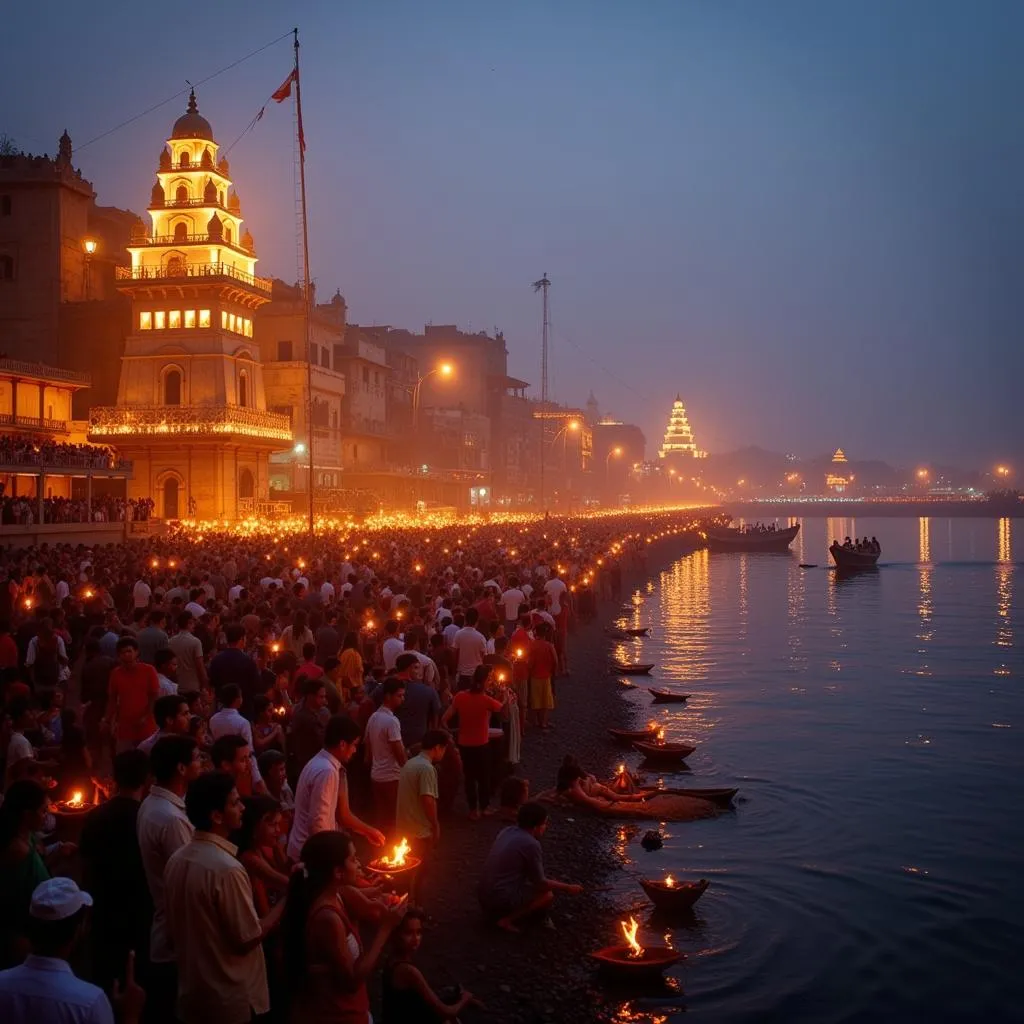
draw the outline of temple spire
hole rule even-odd
[[[706,452],[699,450],[695,443],[692,430],[687,418],[681,395],[677,394],[671,412],[662,447],[659,451],[659,458],[678,457],[701,458],[706,457]]]

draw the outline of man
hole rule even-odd
[[[474,606],[465,611],[465,625],[454,634],[451,645],[457,656],[457,689],[461,690],[470,687],[476,668],[482,664],[487,651],[486,638],[476,629],[479,613]]]
[[[550,614],[554,620],[555,636],[555,646],[558,653],[559,669],[559,674],[568,674],[568,666],[566,656],[566,637],[568,625],[569,605],[567,588],[556,569],[552,572],[552,576],[544,585],[544,592],[548,600]]]
[[[165,631],[166,615],[161,609],[153,609],[148,616],[148,624],[137,633],[137,639],[139,650],[139,660],[147,664],[155,666],[157,652],[168,647],[168,637]]]
[[[27,696],[22,695],[11,699],[7,711],[11,721],[12,731],[6,755],[6,785],[21,778],[33,775],[42,769],[53,769],[58,767],[58,762],[49,760],[45,761],[39,760],[37,751],[25,733],[33,733],[37,724],[37,712]]]
[[[285,755],[279,750],[271,748],[259,755],[258,760],[260,773],[266,787],[266,794],[278,802],[283,817],[284,833],[290,832],[295,810],[295,796],[287,780],[286,763]]]
[[[81,891],[72,879],[60,877],[41,882],[33,891],[29,911],[29,933],[33,952],[20,966],[0,972],[0,1020],[14,1024],[66,1024],[113,1024],[114,1016],[110,1001],[101,988],[77,978],[73,973],[69,961],[85,933],[86,912],[93,902],[89,893]],[[146,995],[134,980],[133,958],[129,957],[124,994],[115,986],[115,1000],[122,1024],[137,1024]]]
[[[188,817],[195,830],[191,841],[172,855],[165,870],[169,926],[175,948],[179,950],[178,1019],[193,1024],[248,1024],[254,1017],[270,1012],[270,1003],[262,944],[281,919],[287,900],[281,899],[263,920],[257,917],[248,873],[237,858],[237,848],[228,838],[241,827],[243,804],[231,777],[215,771],[191,783],[186,798]]]
[[[332,606],[325,611],[325,623],[317,630],[315,638],[316,644],[315,656],[316,664],[325,669],[328,659],[337,657],[341,644],[341,638],[336,627],[338,617],[337,612]],[[324,587],[330,587],[330,594],[333,598],[334,590],[330,583],[325,581],[320,589],[323,596]]]
[[[360,738],[359,726],[348,717],[336,715],[330,718],[325,729],[323,749],[303,767],[295,793],[295,813],[287,848],[288,856],[298,862],[304,842],[317,832],[343,829],[365,836],[373,846],[382,846],[385,838],[380,831],[365,823],[353,813],[350,807],[346,766],[356,753]]]
[[[316,645],[312,643],[305,643],[302,650],[303,660],[295,674],[294,685],[301,690],[303,680],[308,679],[322,679],[325,670],[315,661],[316,651]]]
[[[117,644],[118,665],[111,671],[106,716],[115,740],[118,752],[136,747],[144,739],[157,729],[152,709],[159,694],[159,684],[154,667],[138,662],[138,643],[132,636],[121,637]]]
[[[287,741],[287,751],[291,760],[290,777],[295,785],[304,766],[323,746],[324,731],[326,723],[324,719],[327,700],[325,686],[321,680],[306,680],[302,693],[302,700],[294,712]]]
[[[402,766],[400,774],[396,810],[396,833],[409,838],[414,854],[421,859],[420,867],[414,873],[410,890],[410,903],[422,907],[425,878],[430,872],[433,856],[440,839],[440,826],[438,816],[438,780],[436,767],[444,758],[451,738],[442,730],[432,729],[423,735],[421,751]]]
[[[189,612],[181,611],[177,618],[177,632],[168,640],[168,646],[174,653],[178,662],[178,670],[177,681],[180,692],[187,693],[207,688],[208,683],[201,642],[194,634],[195,618]]]
[[[400,774],[406,759],[406,755],[401,736],[401,727],[395,712],[402,704],[405,694],[405,685],[401,680],[390,678],[384,681],[381,688],[381,705],[369,718],[366,729],[366,762],[371,765],[371,786],[377,823],[385,830],[389,830],[394,823]]]
[[[105,612],[105,628],[99,640],[101,651],[104,655],[115,661],[117,656],[117,644],[123,630],[123,626],[115,609],[111,609]]]
[[[178,686],[176,681],[178,665],[176,656],[170,648],[164,647],[156,652],[155,660],[160,696],[177,695],[178,691]]]
[[[139,744],[137,749],[148,756],[157,742],[165,736],[174,735],[188,736],[190,726],[190,715],[188,702],[181,695],[166,695],[157,699],[154,706],[154,715],[157,725],[157,730]]]
[[[214,771],[230,775],[242,796],[249,797],[254,794],[254,785],[251,774],[254,763],[252,748],[241,735],[227,734],[214,742],[209,753]],[[261,791],[265,788],[261,786]]]
[[[135,583],[132,589],[132,599],[133,609],[144,609],[148,607],[151,599],[152,591],[149,585],[142,576]]]
[[[143,794],[149,779],[149,757],[139,749],[119,753],[114,760],[113,771],[116,790],[110,799],[89,811],[83,824],[79,846],[84,872],[84,881],[94,898],[92,921],[92,978],[109,994],[116,979],[120,978],[130,952],[136,951],[140,970],[148,963],[149,932],[153,909],[137,834],[137,818]]]
[[[391,618],[385,622],[385,638],[382,645],[382,655],[385,672],[390,673],[394,669],[397,658],[404,650],[404,643],[399,637],[399,620]]]
[[[510,576],[508,582],[508,588],[500,595],[500,603],[502,607],[505,623],[506,636],[511,636],[520,615],[520,607],[524,604],[526,599],[523,591],[519,589],[518,580],[515,576]]]
[[[228,683],[219,690],[219,697],[222,708],[209,719],[209,731],[215,745],[222,737],[232,735],[242,738],[248,746],[250,755],[250,765],[247,773],[252,792],[245,793],[245,783],[241,784],[240,791],[246,796],[265,791],[257,762],[251,724],[240,712],[242,701],[242,693],[238,684]]]
[[[214,656],[210,664],[209,681],[217,693],[227,683],[235,683],[240,687],[242,696],[241,714],[251,721],[253,716],[252,700],[259,693],[263,692],[259,670],[254,660],[245,653],[244,648],[246,636],[244,627],[239,623],[230,623],[224,629],[226,648]]]
[[[527,802],[519,808],[516,825],[506,827],[497,835],[484,863],[479,882],[478,895],[483,912],[502,929],[514,933],[519,931],[518,924],[531,915],[545,913],[551,905],[556,891],[577,895],[583,892],[582,886],[549,879],[545,876],[540,840],[547,828],[547,810],[538,802]]]
[[[436,725],[441,713],[440,700],[436,689],[424,682],[416,680],[413,674],[418,665],[418,660],[414,652],[405,652],[397,658],[394,677],[405,683],[405,699],[396,712],[401,728],[401,739],[404,746],[408,749],[421,743],[425,733]]]
[[[166,736],[155,744],[150,755],[150,766],[154,783],[139,809],[137,820],[137,836],[153,907],[153,918],[150,936],[150,954],[151,970],[146,982],[152,1005],[158,1013],[163,1011],[162,1019],[173,1019],[168,1011],[172,1007],[177,984],[176,957],[167,922],[167,906],[163,872],[172,854],[191,840],[193,828],[186,814],[184,797],[190,783],[200,775],[201,765],[196,741],[191,736]]]

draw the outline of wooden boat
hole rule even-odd
[[[643,638],[649,635],[650,627],[634,628],[621,628],[609,626],[604,629],[605,634],[613,639],[620,640],[627,640]]]
[[[880,549],[874,552],[862,551],[844,547],[834,542],[830,547],[829,551],[838,569],[846,571],[875,568],[881,553]]]
[[[628,730],[612,728],[608,728],[608,733],[617,741],[629,745],[636,741],[644,741],[652,738],[656,735],[657,727],[640,730]]]
[[[657,688],[648,687],[648,691],[651,693],[654,703],[682,703],[689,699],[692,694],[682,694]]]
[[[684,796],[700,799],[707,800],[721,807],[727,807],[731,805],[734,798],[738,792],[737,788],[720,787],[722,788],[670,788],[647,790],[642,791],[648,795],[655,795],[662,794]]]
[[[696,747],[692,745],[681,743],[661,743],[646,741],[633,741],[633,748],[650,760],[655,761],[683,761],[694,752]]]
[[[625,675],[648,675],[655,666],[655,663],[624,663],[613,659],[611,663],[613,670]]]
[[[674,882],[671,886],[664,880],[640,879],[640,884],[658,911],[673,913],[690,910],[711,884],[706,878],[695,882]]]
[[[709,527],[706,531],[708,546],[711,551],[768,552],[777,552],[786,551],[799,532],[800,524],[788,528],[771,531],[747,531],[724,527]]]

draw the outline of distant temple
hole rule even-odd
[[[848,461],[842,448],[837,448],[832,458],[830,468],[826,475],[825,482],[827,491],[840,494],[845,492],[854,479],[853,475],[849,471]]]
[[[677,397],[673,404],[668,425],[662,446],[659,451],[659,459],[678,458],[706,458],[707,452],[698,449],[695,443],[692,430],[687,418],[681,396],[677,394]]]

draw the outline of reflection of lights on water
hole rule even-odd
[[[930,518],[926,517],[919,517],[919,547],[918,562],[927,563],[931,561],[930,537]]]

